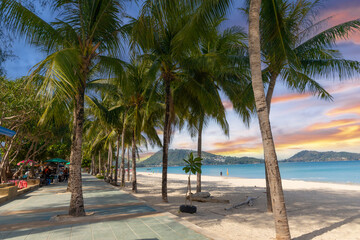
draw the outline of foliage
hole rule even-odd
[[[96,175],[96,178],[100,179],[104,179],[104,176],[102,175],[98,175],[100,174]]]
[[[91,163],[91,159],[89,158],[83,158],[81,165],[82,168],[90,167]]]
[[[202,158],[198,157],[194,158],[193,153],[190,153],[187,159],[183,159],[183,160],[185,163],[185,167],[183,167],[184,172],[186,173],[193,174],[200,173],[202,172],[201,168],[202,162],[201,164]]]

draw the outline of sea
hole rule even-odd
[[[283,162],[279,161],[279,166],[282,179],[322,182],[347,183],[360,184],[360,161],[344,161],[322,162]],[[236,165],[202,165],[202,174],[210,176],[220,176],[220,172],[224,176],[232,177],[249,178],[259,179],[265,177],[264,168],[264,164],[240,164]],[[146,167],[137,169],[138,172],[147,172],[162,173],[162,167]],[[173,166],[168,168],[168,173],[181,174],[185,174],[183,170],[182,171],[183,166]]]

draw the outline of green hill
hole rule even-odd
[[[262,159],[253,158],[251,157],[233,157],[217,155],[206,152],[202,152],[203,164],[206,165],[217,165],[240,164],[263,163]],[[190,152],[194,152],[194,156],[196,156],[196,151],[179,149],[169,149],[168,166],[180,166],[184,165],[183,159],[187,157]],[[162,166],[162,151],[160,150],[145,160],[137,164],[138,167],[158,166]]]
[[[313,162],[334,161],[345,161],[360,160],[360,154],[356,153],[344,152],[335,152],[331,151],[325,152],[309,151],[305,150],[296,154],[288,159],[284,160],[286,162]]]

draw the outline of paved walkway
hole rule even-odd
[[[155,240],[156,239],[182,240],[187,239],[202,240],[207,238],[180,223],[168,213],[160,213],[151,207],[131,195],[87,174],[83,174],[83,186],[85,206],[87,213],[93,213],[93,215],[79,218],[70,218],[64,217],[55,219],[54,217],[58,215],[66,215],[68,210],[70,194],[65,192],[67,185],[63,183],[56,184],[44,187],[23,196],[4,205],[0,206],[0,239],[32,240],[73,239],[80,240],[97,239],[101,240],[112,239],[122,239],[126,240],[139,239]]]

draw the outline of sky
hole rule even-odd
[[[276,85],[271,110],[270,118],[278,159],[285,159],[302,150],[329,151],[346,151],[360,153],[360,77],[355,77],[351,79],[316,79],[333,97],[333,101],[327,101],[321,100],[309,94],[300,94],[290,91],[280,82]],[[210,121],[203,133],[203,150],[211,153],[230,156],[240,156],[263,157],[261,137],[257,117],[253,118],[249,127],[245,126],[232,108],[231,104],[224,97],[223,102],[227,110],[227,118],[230,129],[230,136],[225,136],[222,131],[215,123]],[[31,47],[20,39],[15,38],[13,44],[13,50],[17,58],[5,63],[8,78],[16,78],[27,74],[32,67],[45,57],[38,49]],[[319,19],[330,18],[328,25],[333,26],[349,20],[360,18],[360,0],[324,0],[318,15]],[[360,33],[356,33],[349,36],[348,40],[338,41],[338,48],[346,59],[360,61]],[[197,149],[197,138],[192,139],[186,130],[175,132],[170,145],[170,149]],[[236,0],[233,10],[229,12],[224,27],[239,25],[246,28],[246,20],[237,8],[241,1]],[[132,16],[137,16],[139,7],[129,3],[127,13]],[[160,149],[158,148],[143,149],[142,158],[149,156]],[[46,12],[43,18],[51,18]]]

